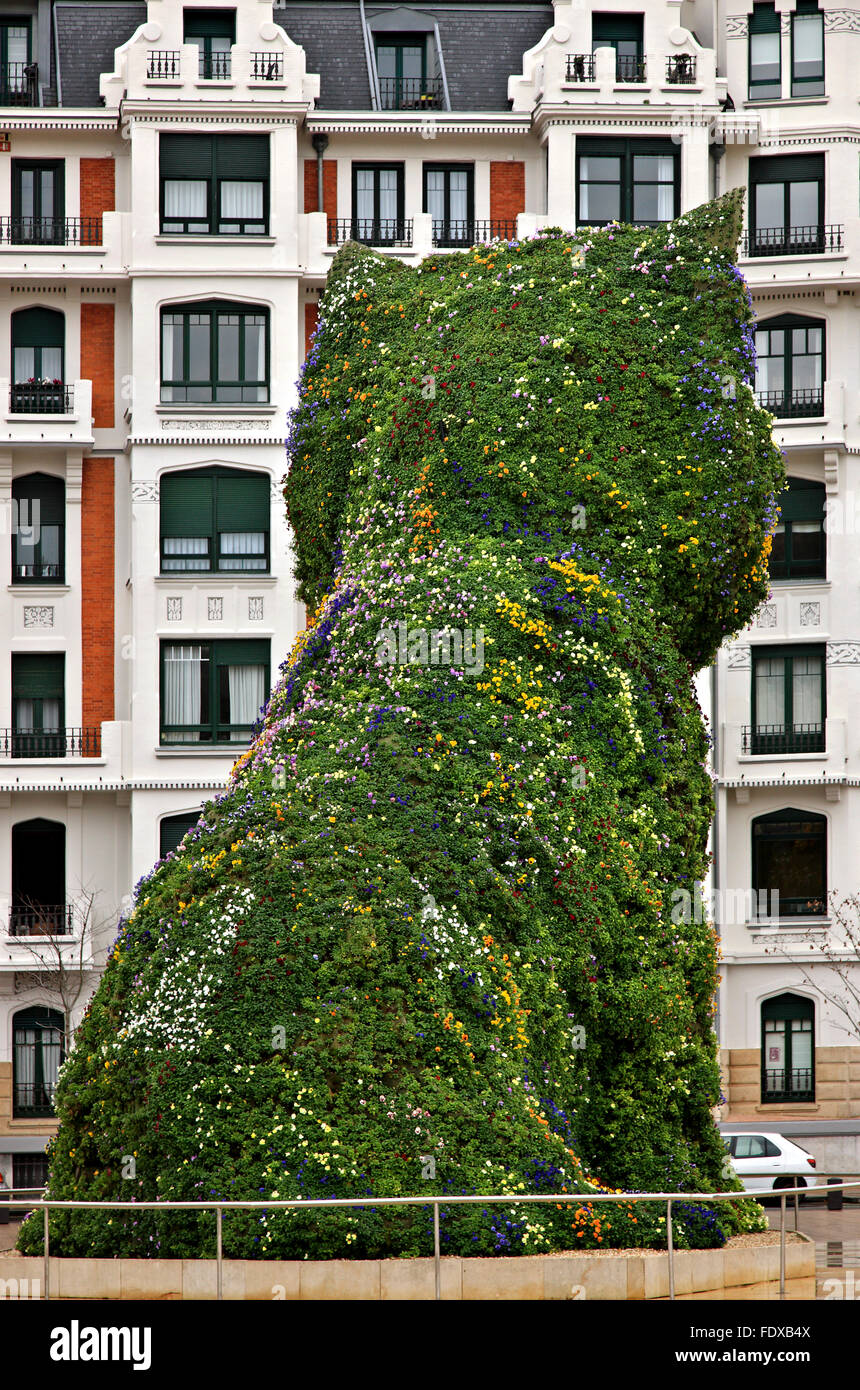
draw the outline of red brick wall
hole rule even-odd
[[[317,324],[319,315],[318,302],[306,302],[305,307],[305,355],[307,358],[311,345],[311,338]]]
[[[525,211],[525,164],[521,161],[490,161],[490,219],[495,220],[513,220],[521,212]]]
[[[115,160],[111,157],[105,158],[82,158],[80,162],[80,214],[82,219],[100,219],[103,212],[115,210]],[[97,244],[102,240],[100,232],[93,239],[92,244]],[[89,230],[85,226],[83,239],[89,241]]]
[[[114,304],[81,302],[81,378],[92,380],[93,392],[92,403],[95,428],[113,428],[115,424],[114,347]]]
[[[337,160],[323,160],[323,211],[333,218],[337,218]],[[319,211],[318,202],[317,163],[316,159],[304,159],[304,209],[306,213]]]
[[[83,663],[82,724],[84,728],[98,728],[101,721],[114,719],[114,458],[83,458],[81,511],[82,541],[82,611],[81,622]]]

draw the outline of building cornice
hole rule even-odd
[[[262,103],[243,100],[233,100],[217,104],[199,101],[167,101],[150,99],[144,100],[126,98],[122,102],[117,122],[131,119],[142,125],[162,125],[167,121],[198,126],[209,124],[221,126],[231,124],[295,127],[306,116],[307,103]]]
[[[531,113],[490,112],[462,113],[428,111],[423,113],[334,111],[328,112],[308,111],[304,124],[307,133],[346,134],[412,134],[430,140],[440,135],[529,135],[532,127]]]
[[[104,108],[86,109],[40,108],[20,109],[13,114],[0,116],[0,126],[4,131],[57,129],[108,131],[119,133],[119,120],[116,112],[108,112]]]
[[[116,793],[157,790],[225,791],[227,784],[226,776],[218,780],[186,777],[181,779],[142,779],[90,782],[64,781],[53,783],[44,782],[29,784],[0,782],[0,793],[13,793],[30,795],[51,792],[65,793],[70,792]]]

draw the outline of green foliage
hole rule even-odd
[[[287,495],[302,595],[316,616],[284,665],[260,734],[194,832],[144,881],[61,1078],[51,1195],[166,1198],[426,1195],[725,1190],[722,1145],[711,1117],[720,1091],[712,1019],[717,947],[711,926],[673,912],[673,894],[704,878],[712,796],[692,675],[749,618],[767,591],[766,557],[783,475],[766,416],[754,407],[750,298],[731,260],[741,206],[735,193],[664,228],[607,227],[576,243],[561,231],[428,260],[415,272],[353,245],[336,258],[291,430]],[[443,1210],[443,1250],[466,1254],[663,1243],[666,1208],[503,1204]],[[228,1254],[291,1256],[421,1254],[433,1248],[430,1207],[406,1211],[256,1212],[224,1222]],[[51,1245],[64,1253],[195,1254],[212,1248],[214,1221],[207,1215],[59,1217]],[[741,1202],[677,1210],[678,1244],[709,1245],[762,1222],[758,1207]],[[458,633],[465,653],[431,662],[432,632]],[[40,1232],[28,1222],[21,1246],[37,1249]],[[121,1178],[123,1154],[135,1155],[136,1178]]]

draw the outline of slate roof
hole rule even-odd
[[[102,73],[114,71],[114,50],[125,43],[147,18],[147,6],[142,3],[103,3],[99,0],[75,3],[59,0],[55,8],[58,55],[58,74],[62,105],[74,107],[92,107],[100,105],[99,78]],[[52,85],[57,86],[56,76]]]
[[[365,8],[368,22],[387,11],[405,7],[433,17],[438,24],[452,111],[508,111],[507,85],[508,76],[522,72],[522,55],[539,41],[554,22],[552,4],[472,1],[468,3],[401,3],[384,6],[367,2]],[[292,40],[305,48],[308,71],[321,75],[321,89],[317,110],[371,110],[371,104],[366,60],[358,4],[338,0],[317,0],[317,4],[299,0],[275,0],[274,17]]]

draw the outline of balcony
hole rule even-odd
[[[773,1069],[767,1068],[763,1073],[762,1103],[772,1103],[792,1101],[797,1102],[811,1102],[815,1100],[812,1068]]]
[[[384,77],[379,79],[380,107],[384,110],[410,110],[441,109],[443,105],[443,88],[441,78],[406,78]]]
[[[38,77],[38,65],[34,63],[11,62],[0,66],[0,107],[35,107],[39,105]]]
[[[198,75],[201,80],[210,81],[227,81],[231,79],[232,61],[232,56],[230,52],[211,51],[199,50]]]
[[[34,380],[26,383],[13,383],[10,388],[9,411],[11,415],[72,415],[74,408],[74,388],[57,381],[51,382]]]
[[[262,52],[252,51],[250,55],[251,65],[250,76],[251,82],[284,82],[284,53],[274,51]]]
[[[755,395],[757,404],[770,412],[779,419],[794,419],[824,416],[824,387],[816,388],[799,388],[787,393],[783,391],[757,391]]]
[[[645,57],[636,57],[621,55],[616,55],[616,63],[615,80],[619,83],[634,83],[645,84],[647,75],[647,66]]]
[[[328,246],[340,246],[350,239],[372,247],[411,247],[413,243],[413,219],[376,219],[353,218],[339,219],[329,218],[327,225]]]
[[[669,85],[695,85],[697,64],[695,55],[684,54],[670,55],[666,61],[665,82]]]
[[[43,937],[70,936],[74,934],[74,908],[71,904],[49,905],[38,904],[25,906],[13,906],[10,910],[8,931],[11,937]]]
[[[751,756],[770,756],[788,754],[807,754],[825,752],[825,731],[822,723],[814,724],[798,724],[789,729],[780,725],[742,726],[742,753]]]
[[[11,729],[0,729],[0,758],[26,759],[95,758],[101,757],[101,728],[70,728],[53,730]]]
[[[55,1118],[54,1097],[56,1090],[56,1083],[24,1083],[16,1082],[14,1089],[13,1118]]]
[[[47,218],[13,218],[0,216],[0,243],[18,246],[102,246],[102,217],[53,219]]]
[[[583,54],[567,53],[566,60],[565,80],[574,83],[591,83],[595,81],[596,70],[594,54]]]
[[[844,224],[823,224],[819,225],[765,228],[760,227],[744,233],[741,240],[741,257],[752,258],[822,254],[842,252],[844,243]]]
[[[446,223],[434,220],[432,246],[442,248],[469,248],[478,243],[487,242],[494,239],[515,240],[517,236],[517,223],[515,218],[506,220],[493,219],[477,220],[456,220]]]

